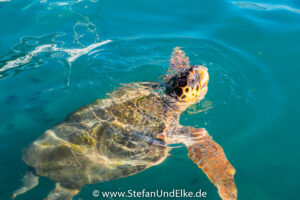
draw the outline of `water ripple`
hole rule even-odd
[[[64,56],[64,54],[59,54],[59,52],[68,54],[66,58],[69,64],[72,64],[75,60],[84,55],[101,46],[111,42],[111,40],[108,40],[96,43],[83,48],[72,49],[68,49],[59,47],[55,43],[44,44],[37,46],[35,45],[39,44],[39,40],[48,36],[43,36],[38,38],[30,37],[30,39],[26,38],[23,39],[21,44],[16,45],[16,47],[7,54],[0,58],[0,64],[5,64],[0,69],[0,75],[1,75],[8,70],[15,68],[21,67],[30,62],[38,56],[42,59],[44,57],[52,57],[50,56],[59,57]],[[51,53],[46,56],[40,56],[44,52]],[[35,46],[33,50],[28,50],[33,47],[31,46]],[[7,60],[7,58],[14,58],[11,60]],[[23,57],[22,54],[26,54]],[[54,42],[53,38],[51,41]],[[96,51],[91,52],[95,53]]]
[[[282,10],[280,9],[286,10],[297,13],[300,13],[300,10],[287,5],[271,4],[262,3],[244,2],[232,2],[232,3],[237,5],[242,8],[246,8],[260,10]]]

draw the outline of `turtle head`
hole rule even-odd
[[[171,78],[169,80],[167,84],[166,91],[167,94],[175,98],[178,102],[183,103],[191,104],[199,102],[200,100],[204,98],[207,92],[208,87],[207,87],[209,79],[209,76],[207,68],[203,66],[199,65],[194,65],[194,66],[184,69],[183,70],[179,72]]]

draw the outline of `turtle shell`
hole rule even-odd
[[[157,135],[162,133],[167,125],[165,107],[162,98],[156,91],[159,87],[159,84],[153,83],[133,83],[135,84],[126,85],[113,92],[108,98],[98,100],[92,104],[81,108],[68,116],[66,120],[47,131],[23,151],[23,158],[26,163],[35,169],[38,175],[48,177],[53,180],[60,183],[67,188],[80,188],[82,185],[111,180],[117,178],[124,177],[141,171],[151,166],[159,163],[166,157],[168,149],[162,140],[156,139]]]

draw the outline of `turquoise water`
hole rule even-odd
[[[0,3],[0,92],[0,199],[9,199],[13,191],[20,185],[27,168],[21,158],[21,150],[33,141],[47,129],[62,121],[70,112],[97,99],[103,97],[122,83],[137,81],[155,81],[166,72],[170,53],[175,46],[180,46],[190,58],[192,64],[203,64],[207,66],[210,74],[209,90],[204,101],[186,111],[181,118],[181,124],[205,128],[224,149],[228,158],[237,171],[235,178],[238,190],[239,199],[244,200],[299,199],[300,157],[299,114],[300,98],[300,1],[280,0],[247,2],[219,0],[211,1],[176,1],[100,0],[64,1],[13,0]],[[171,150],[171,155],[165,162],[136,175],[108,182],[85,186],[74,199],[94,199],[91,192],[95,189],[106,191],[149,190],[163,189],[167,191],[178,188],[194,191],[201,189],[207,192],[209,200],[219,199],[216,189],[196,166],[187,157],[187,150],[183,147]],[[17,199],[44,199],[55,184],[49,180],[42,177],[40,185]]]

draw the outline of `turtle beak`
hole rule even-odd
[[[203,66],[199,66],[198,68],[198,72],[200,76],[200,82],[201,88],[203,88],[207,86],[209,79],[208,69],[207,68]]]

